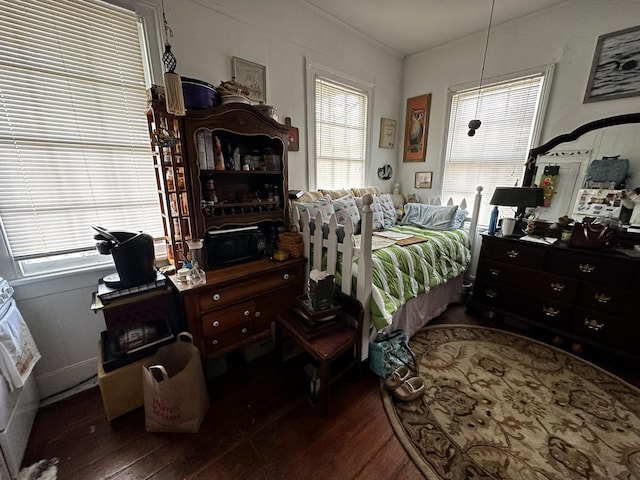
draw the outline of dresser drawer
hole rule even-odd
[[[525,291],[513,289],[501,284],[480,281],[474,289],[473,301],[492,307],[499,311],[521,316],[534,321],[545,323],[556,328],[565,328],[569,325],[573,308],[571,304],[554,299],[531,294]]]
[[[245,323],[237,324],[227,330],[223,330],[211,335],[205,335],[205,347],[207,355],[216,355],[221,351],[243,341],[251,336],[254,332],[252,322],[247,322]]]
[[[638,301],[637,296],[640,292],[618,288],[608,285],[599,284],[588,282],[583,282],[578,297],[578,305],[586,309],[599,311],[605,313],[614,313],[631,316],[637,307]]]
[[[260,276],[255,279],[243,283],[241,289],[236,285],[224,288],[212,289],[199,294],[199,304],[201,311],[209,310],[214,308],[218,308],[224,305],[284,286],[294,284],[301,281],[297,274],[297,269],[293,268],[288,268],[274,271]]]
[[[611,285],[626,287],[630,285],[635,274],[636,264],[634,263],[617,258],[598,255],[575,254],[568,251],[551,251],[548,257],[546,268],[549,271],[562,274],[596,283],[604,283]]]
[[[478,276],[494,283],[499,283],[513,288],[525,290],[529,292],[538,294],[568,302],[572,302],[575,300],[579,285],[579,280],[555,274],[490,260],[482,259],[478,267]]]
[[[506,263],[533,268],[542,268],[546,251],[546,247],[537,246],[517,241],[496,241],[488,237],[484,237],[481,256]]]
[[[247,322],[252,322],[256,315],[256,307],[254,301],[249,301],[240,303],[224,308],[206,314],[201,317],[203,334],[209,336]]]
[[[476,282],[473,293],[473,301],[487,306],[494,307],[498,310],[504,310],[520,314],[520,304],[519,299],[521,292],[512,289],[502,284],[487,281],[481,279]]]
[[[523,295],[520,301],[520,313],[535,321],[546,324],[552,327],[560,329],[567,329],[570,325],[573,309],[573,304],[551,298],[534,295]]]
[[[591,311],[578,307],[574,313],[572,323],[572,332],[593,342],[597,345],[621,350],[625,351],[636,356],[640,356],[637,339],[640,335],[640,325],[633,317],[613,315],[609,315],[602,312]]]
[[[293,307],[296,295],[300,294],[298,285],[291,285],[272,292],[270,294],[261,296],[256,299],[256,316],[255,325],[256,331],[261,331],[270,328],[271,322],[274,321],[277,314]]]

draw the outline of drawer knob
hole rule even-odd
[[[491,268],[489,271],[490,275],[494,276],[498,276],[502,273],[501,272],[499,269],[495,268]]]
[[[596,293],[594,294],[594,298],[598,303],[602,303],[605,304],[609,302],[610,302],[612,297],[603,293]]]
[[[564,290],[565,286],[564,284],[556,283],[551,283],[551,285],[550,285],[553,291],[560,292]]]
[[[212,324],[213,327],[218,327],[220,325],[219,322],[220,321],[213,321]]]
[[[591,273],[595,270],[595,266],[592,266],[588,264],[579,264],[579,270],[584,273]]]
[[[243,313],[244,316],[247,317],[250,315],[250,311],[249,310],[245,310]]]
[[[543,307],[543,312],[545,316],[553,318],[558,316],[560,313],[560,311],[551,307]]]
[[[519,254],[519,252],[515,250],[508,250],[506,253],[508,257],[512,258],[516,258]]]
[[[602,330],[605,324],[601,322],[596,321],[598,320],[585,318],[584,323],[585,327],[589,329],[594,331],[598,331]]]
[[[218,293],[217,293],[213,295],[212,294],[212,299],[215,301],[219,301],[221,297],[222,296]]]
[[[287,273],[286,272],[283,276],[284,280],[288,280],[290,277],[291,276]]]
[[[497,297],[498,293],[497,291],[493,290],[485,290],[485,296],[488,298],[493,298]]]
[[[248,331],[249,330],[245,327],[246,328],[242,328],[241,332],[242,334],[246,334]]]
[[[213,346],[214,344],[214,346],[218,344],[218,340],[216,339],[215,339],[211,342]]]

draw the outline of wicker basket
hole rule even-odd
[[[297,232],[283,232],[278,235],[278,247],[279,249],[287,251],[292,258],[298,258],[302,257],[304,244],[303,243],[301,234]]]

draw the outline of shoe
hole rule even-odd
[[[401,401],[410,401],[414,400],[420,396],[424,391],[426,387],[423,379],[419,377],[411,377],[405,381],[397,388],[393,392],[396,398]]]
[[[406,365],[402,365],[396,369],[384,380],[384,385],[387,390],[394,390],[400,386],[404,382],[411,377],[411,370]]]

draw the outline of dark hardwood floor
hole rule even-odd
[[[230,357],[228,372],[209,380],[210,408],[198,434],[146,433],[144,425],[144,410],[140,408],[110,422],[106,420],[98,387],[42,408],[37,415],[23,463],[25,467],[43,458],[59,457],[58,479],[217,479],[409,479],[423,478],[393,433],[382,404],[378,378],[363,367],[363,378],[346,377],[333,385],[328,417],[321,417],[307,399],[302,364],[307,362],[302,356],[281,364],[273,353],[248,363]],[[467,315],[464,305],[454,305],[431,324],[481,324],[513,330],[517,327]],[[640,385],[640,376],[634,372],[635,365],[588,350],[585,355],[599,365],[612,371],[635,385]]]

